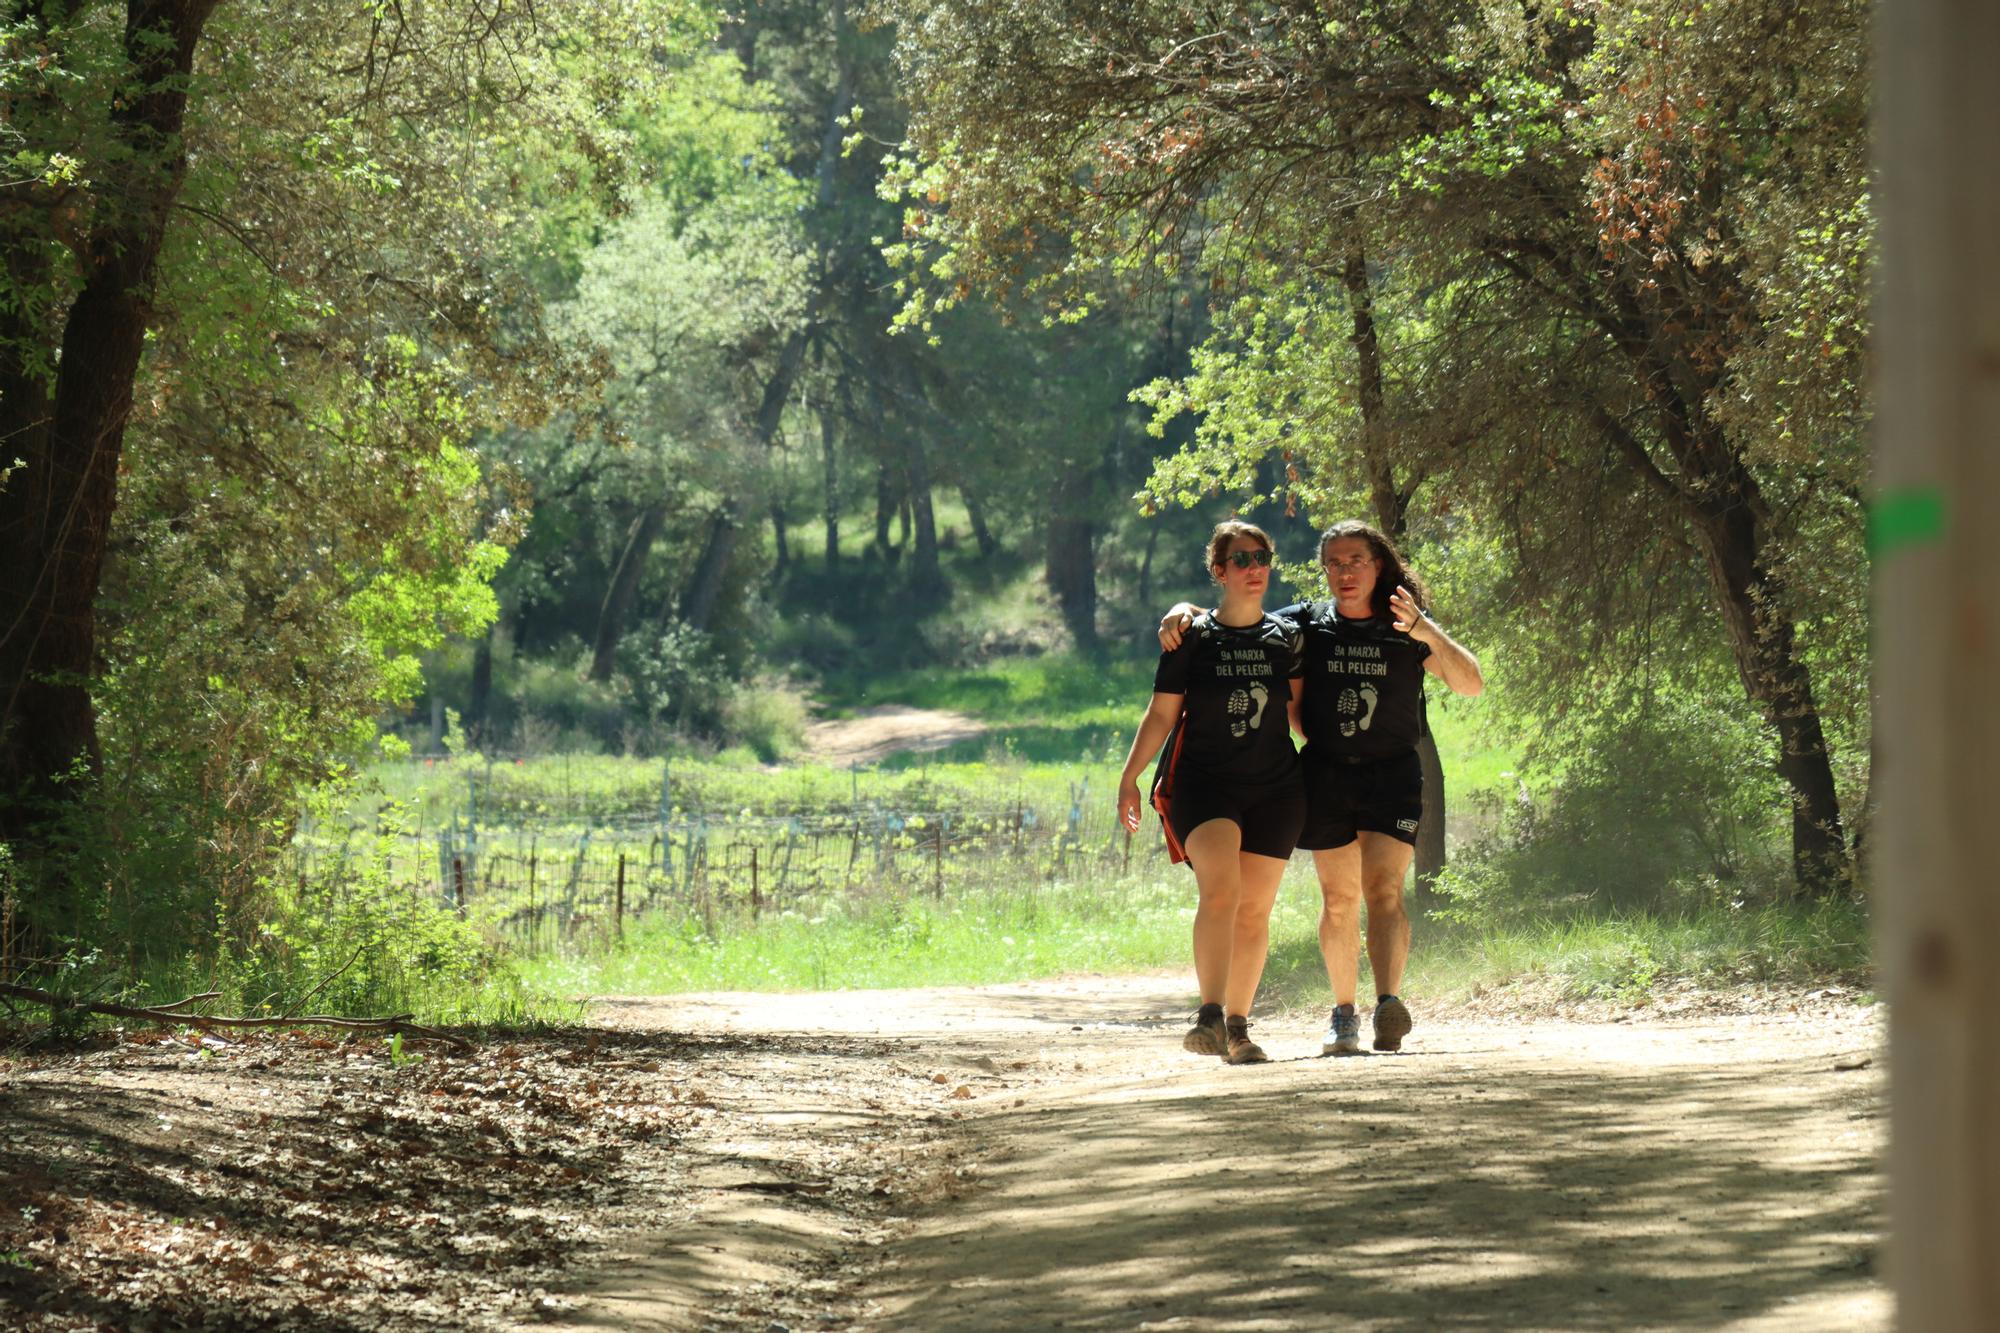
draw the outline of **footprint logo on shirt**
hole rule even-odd
[[[1379,697],[1377,689],[1371,684],[1363,684],[1357,689],[1351,687],[1343,689],[1336,702],[1336,710],[1340,720],[1340,732],[1345,737],[1351,737],[1370,728]]]
[[[1269,698],[1269,691],[1262,683],[1256,683],[1246,689],[1238,689],[1232,692],[1226,704],[1226,710],[1231,719],[1231,735],[1237,738],[1241,738],[1260,726],[1262,716]]]

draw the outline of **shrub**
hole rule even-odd
[[[763,763],[773,763],[801,749],[809,716],[807,696],[790,680],[782,675],[762,674],[730,696],[723,709],[723,727],[726,740],[747,745]]]

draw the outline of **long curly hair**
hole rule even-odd
[[[1361,538],[1367,542],[1380,565],[1377,580],[1371,595],[1371,610],[1376,617],[1392,617],[1390,598],[1397,585],[1406,588],[1421,610],[1430,610],[1430,600],[1427,586],[1405,563],[1392,541],[1376,527],[1362,520],[1349,519],[1336,522],[1321,534],[1319,545],[1320,562],[1324,564],[1328,545],[1339,538]]]

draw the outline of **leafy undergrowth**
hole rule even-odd
[[[165,1327],[322,1329],[462,1326],[522,1315],[592,1233],[591,1215],[620,1193],[624,1158],[671,1144],[698,1113],[698,1095],[663,1094],[656,1057],[601,1046],[598,1036],[557,1034],[453,1056],[293,1033],[241,1038],[142,1034],[69,1055],[0,1063],[0,1322],[11,1328],[54,1330]]]

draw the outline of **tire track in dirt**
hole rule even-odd
[[[1400,1056],[1320,1059],[1313,1015],[1260,1023],[1272,1065],[1236,1069],[1177,1049],[1187,1001],[1184,978],[1134,977],[879,993],[703,996],[609,1002],[606,1022],[781,1042],[787,1067],[758,1073],[754,1105],[737,1106],[688,1178],[694,1202],[672,1225],[640,1234],[582,1292],[574,1327],[988,1329],[1888,1328],[1891,1303],[1875,1267],[1883,1220],[1884,1093],[1878,1012],[1847,1009],[1679,1022],[1423,1021]],[[792,1185],[731,1187],[730,1170],[749,1180],[835,1182],[816,1194]]]

